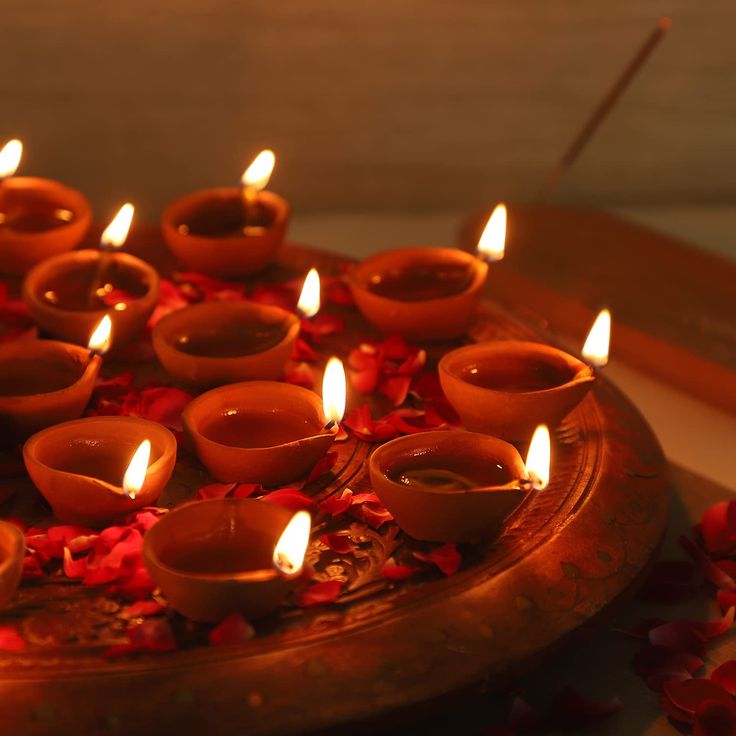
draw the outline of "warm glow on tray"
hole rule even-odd
[[[109,316],[105,315],[96,326],[88,342],[88,348],[93,352],[102,355],[106,353],[109,349],[111,344],[111,337],[112,323]]]
[[[298,303],[297,309],[300,314],[307,318],[315,316],[319,311],[321,305],[320,294],[320,278],[317,270],[313,268],[307,273]]]
[[[507,211],[504,204],[498,204],[491,215],[478,243],[477,249],[480,256],[491,262],[495,262],[503,259],[505,251],[505,247],[507,216]]]
[[[121,208],[115,217],[103,232],[101,238],[101,243],[104,247],[111,248],[117,248],[123,245],[127,238],[134,212],[134,206],[130,203],[126,203]]]
[[[532,483],[533,488],[537,490],[542,490],[547,487],[550,475],[550,461],[551,457],[550,436],[549,431],[546,425],[542,424],[537,427],[532,438],[529,448],[525,465],[527,472]]]
[[[604,309],[598,315],[588,335],[582,350],[582,355],[587,362],[598,367],[603,367],[608,363],[611,329],[611,315],[608,309]]]
[[[259,153],[243,174],[241,180],[244,187],[253,189],[260,191],[266,187],[269,181],[275,165],[275,155],[271,150],[265,149]]]
[[[275,547],[273,557],[273,562],[276,568],[286,575],[291,576],[298,574],[302,567],[309,540],[311,528],[311,518],[308,512],[299,510],[292,518],[284,530]]]
[[[17,169],[21,159],[23,147],[20,140],[14,139],[8,142],[0,151],[0,179],[13,176]]]
[[[151,444],[149,440],[144,440],[139,446],[133,456],[125,473],[123,481],[123,489],[125,493],[129,498],[134,499],[142,487],[146,476],[151,450]]]
[[[324,373],[322,391],[324,412],[327,423],[337,424],[341,421],[344,414],[346,403],[346,378],[343,363],[337,357],[332,357],[327,364]]]

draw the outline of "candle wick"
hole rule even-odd
[[[328,423],[324,426],[324,430],[330,430],[334,428],[336,424],[336,422],[334,419],[327,422]]]

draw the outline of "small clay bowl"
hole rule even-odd
[[[527,477],[523,461],[513,446],[497,438],[469,432],[434,431],[401,437],[378,447],[369,458],[369,472],[373,489],[404,531],[416,539],[429,541],[464,542],[490,538],[498,534],[505,518],[520,504],[527,494],[521,479]],[[448,491],[432,485],[404,484],[398,480],[402,473],[428,469],[449,471],[460,475],[478,485],[474,489]]]
[[[394,249],[369,257],[353,267],[349,274],[349,282],[356,304],[364,316],[384,333],[400,335],[409,339],[428,341],[449,339],[464,334],[475,316],[488,271],[486,262],[466,252],[450,248],[423,247]],[[414,300],[406,301],[394,295],[414,293]],[[444,296],[432,297],[433,283]],[[386,290],[380,294],[374,291],[378,282]],[[447,277],[444,283],[435,279],[436,274],[443,274]],[[425,284],[427,288],[419,291],[410,288],[412,281],[415,288]]]
[[[144,536],[143,555],[148,571],[174,609],[192,620],[208,622],[220,621],[230,614],[239,612],[252,621],[276,609],[300,578],[299,574],[288,578],[273,566],[273,555],[275,546],[294,513],[286,508],[252,499],[213,499],[183,505],[164,516]]]
[[[24,462],[32,481],[51,506],[56,518],[63,522],[96,527],[104,526],[140,508],[154,504],[164,489],[173,471],[176,460],[177,447],[174,435],[160,424],[137,418],[100,416],[75,420],[47,428],[32,436],[25,444],[23,450]],[[124,474],[137,448],[147,438],[151,443],[151,455],[144,483],[133,499],[127,497],[122,488]]]
[[[145,261],[126,253],[113,253],[110,258],[110,268],[105,272],[113,284],[118,284],[135,298],[120,305],[105,307],[89,307],[85,301],[97,274],[101,253],[95,249],[84,249],[50,258],[37,265],[27,275],[23,284],[23,300],[37,323],[44,331],[72,343],[86,345],[94,329],[106,313],[112,320],[112,347],[113,351],[127,344],[143,330],[157,303],[159,291],[159,277],[157,271]],[[57,294],[58,304],[54,304],[46,297],[47,293]]]
[[[90,356],[90,350],[68,343],[46,340],[21,340],[0,345],[0,445],[5,440],[17,442],[46,427],[80,417],[88,404],[102,360],[97,356]]]
[[[18,527],[13,524],[0,520],[0,609],[5,608],[15,593],[21,579],[25,552],[25,537]]]
[[[187,436],[200,460],[215,478],[224,482],[256,482],[267,486],[287,483],[305,475],[329,449],[334,439],[334,432],[323,430],[326,422],[320,397],[312,391],[296,385],[266,381],[253,381],[224,386],[202,394],[187,405],[181,416]]]
[[[9,177],[0,186],[0,212],[5,214],[7,221],[0,224],[0,272],[10,274],[23,274],[36,264],[52,256],[71,250],[81,242],[90,227],[92,216],[90,202],[79,192],[53,180],[31,177]]]
[[[245,276],[261,270],[275,259],[284,238],[290,214],[289,204],[285,199],[270,191],[258,192],[256,226],[246,234],[237,231],[236,226],[230,231],[223,225],[230,221],[236,222],[243,206],[241,188],[228,187],[198,191],[175,200],[163,213],[161,223],[163,238],[174,255],[191,270],[219,277],[229,278]]]
[[[471,345],[451,351],[440,360],[439,367],[440,382],[445,394],[467,429],[494,435],[510,441],[529,441],[536,426],[543,423],[553,428],[580,403],[595,382],[595,375],[592,368],[576,358],[556,348],[540,343],[516,341],[497,341]]]
[[[276,379],[283,376],[284,367],[291,355],[300,327],[300,322],[293,314],[277,307],[247,302],[214,301],[198,304],[172,312],[157,323],[152,334],[154,349],[164,368],[175,380],[203,388],[208,388],[234,382],[261,379]]]

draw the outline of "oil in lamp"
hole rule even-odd
[[[159,289],[159,276],[154,268],[139,258],[119,251],[127,237],[133,213],[133,205],[125,204],[101,236],[100,249],[85,249],[59,255],[39,263],[27,275],[23,284],[23,300],[39,326],[50,334],[76,344],[85,344],[91,329],[107,314],[113,322],[116,349],[127,344],[143,330],[157,302]]]
[[[378,447],[369,458],[369,472],[373,489],[404,531],[414,538],[427,541],[468,542],[492,537],[498,534],[506,517],[521,504],[530,492],[543,490],[549,484],[550,438],[546,426],[542,425],[534,433],[525,464],[514,446],[495,437],[469,432],[434,431],[401,437]]]
[[[283,484],[304,476],[329,449],[333,442],[345,409],[346,384],[343,364],[336,358],[331,358],[324,372],[322,400],[316,393],[299,386],[268,381],[255,381],[227,385],[207,392],[194,399],[183,411],[182,418],[186,433],[198,457],[213,476],[222,482],[256,482],[268,486]]]
[[[163,517],[145,536],[143,550],[145,563],[152,577],[174,609],[194,621],[216,622],[233,613],[239,613],[253,621],[276,609],[299,581],[311,529],[310,515],[304,511],[295,513],[285,508],[253,499],[213,499],[183,505]]]
[[[87,199],[79,192],[53,180],[35,177],[18,177],[14,175],[21,160],[23,147],[19,140],[13,139],[0,150],[0,272],[11,274],[23,274],[36,264],[49,257],[70,250],[80,243],[91,225],[91,208]]]
[[[210,388],[224,384],[250,380],[275,380],[283,377],[285,365],[291,357],[300,327],[299,319],[292,313],[278,307],[245,301],[213,301],[190,306],[173,312],[161,319],[154,328],[152,335],[154,349],[162,365],[175,380],[202,388]],[[313,268],[306,277],[297,310],[301,316],[313,316],[320,310],[319,275]]]
[[[154,504],[163,491],[174,469],[177,449],[175,436],[160,424],[133,417],[100,416],[74,420],[49,427],[32,436],[24,445],[23,454],[25,464],[32,481],[50,505],[56,518],[62,522],[97,527],[104,526],[140,508]]]
[[[466,332],[476,312],[488,271],[487,261],[496,261],[503,257],[506,225],[506,208],[500,204],[494,211],[479,242],[476,255],[452,248],[416,247],[393,249],[373,256],[355,265],[349,275],[349,283],[356,303],[363,315],[384,333],[401,335],[409,339],[430,341],[454,338]]]
[[[240,187],[223,187],[198,191],[180,198],[167,207],[162,216],[161,225],[164,239],[173,254],[190,269],[215,276],[230,278],[245,276],[260,270],[273,261],[283,241],[290,213],[289,205],[283,198],[265,189],[275,165],[275,155],[269,150],[263,150],[243,173]]]
[[[80,417],[89,402],[101,364],[101,357],[110,347],[111,320],[106,315],[96,327],[89,340],[87,349],[73,344],[49,340],[24,340],[0,344],[0,436],[11,442],[17,442],[46,427]]]
[[[607,363],[611,320],[609,311],[604,310],[596,320],[585,343],[583,355],[587,363],[557,348],[541,343],[518,341],[495,341],[469,345],[447,353],[439,362],[440,382],[447,398],[460,416],[464,426],[470,430],[494,435],[510,441],[523,441],[538,423],[543,423],[554,428],[581,402],[596,380],[594,366],[601,367]]]

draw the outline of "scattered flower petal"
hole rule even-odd
[[[253,628],[239,613],[233,613],[224,619],[220,624],[210,631],[208,638],[210,645],[215,646],[228,646],[241,645],[246,643],[253,638],[255,633]]]
[[[434,564],[446,575],[451,575],[457,572],[461,565],[462,559],[455,544],[450,543],[437,548],[428,553],[429,554],[416,551],[413,553],[416,557],[424,562]]]
[[[297,605],[301,607],[308,607],[336,602],[344,585],[343,581],[335,580],[329,580],[312,584],[308,587],[296,593],[295,600]]]

